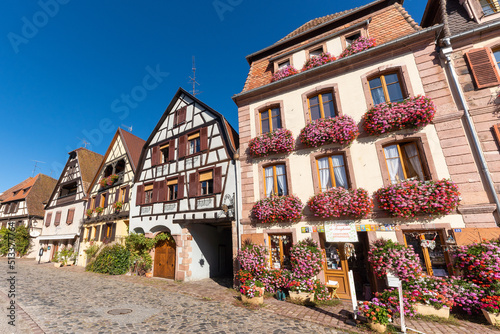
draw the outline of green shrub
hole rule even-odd
[[[99,246],[96,244],[91,244],[88,248],[83,251],[86,253],[88,259],[90,259],[96,254],[99,249]]]
[[[103,273],[113,275],[120,275],[124,274],[129,270],[130,264],[130,251],[120,244],[116,244],[112,246],[105,246],[100,253],[93,262],[87,265],[86,270],[98,273]]]
[[[60,262],[64,264],[62,265],[67,265],[69,261],[74,263],[76,255],[74,250],[69,248],[65,248],[60,251],[57,252],[54,257],[54,262]]]
[[[125,239],[125,244],[126,248],[130,251],[130,260],[131,270],[141,276],[146,275],[144,274],[151,270],[153,261],[150,252],[155,246],[159,241],[168,240],[172,238],[169,233],[161,233],[157,235],[153,238],[147,238],[144,234],[130,233]]]
[[[0,229],[0,254],[4,256],[8,254],[9,250],[9,243],[13,246],[15,245],[15,250],[17,254],[21,257],[27,254],[31,246],[29,232],[28,228],[23,225],[15,227],[16,228],[12,230],[9,228],[4,227]]]

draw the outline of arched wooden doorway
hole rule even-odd
[[[154,263],[154,276],[172,279],[175,279],[176,243],[171,236],[168,240],[159,241],[155,248]]]

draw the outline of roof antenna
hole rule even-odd
[[[82,139],[78,137],[76,138],[79,139],[83,144],[85,149],[86,147],[87,149],[87,145],[91,146],[89,145],[92,145],[87,141],[84,139]]]
[[[126,128],[129,132],[132,132],[133,125],[132,125],[129,127],[123,124],[122,123],[122,127]]]
[[[195,56],[193,56],[192,59],[192,65],[193,77],[189,77],[191,82],[192,82],[192,95],[195,96],[201,93],[202,92],[197,91],[195,86],[200,84],[196,81],[196,73],[195,60]]]
[[[44,162],[35,160],[31,160],[35,162],[34,169],[33,167],[32,177],[34,177],[36,169],[39,168],[41,168],[36,165],[39,163],[46,163]]]

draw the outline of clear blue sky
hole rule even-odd
[[[91,143],[89,149],[104,154],[118,125],[133,126],[133,133],[146,140],[179,86],[190,91],[192,56],[196,57],[199,98],[207,104],[224,115],[237,130],[237,109],[230,97],[241,91],[249,69],[245,56],[270,45],[309,20],[369,3],[369,0],[335,1],[290,1],[237,0],[177,1],[146,0],[142,1],[120,0],[96,1],[45,0],[37,1],[5,0],[0,2],[2,17],[0,21],[0,132],[3,142],[0,148],[0,193],[32,175],[35,159],[46,163],[39,163],[35,174],[41,172],[58,179],[70,151],[82,146],[82,138]],[[420,21],[426,2],[421,0],[406,0],[404,6],[416,21]]]

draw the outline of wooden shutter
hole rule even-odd
[[[186,154],[187,136],[185,135],[180,137],[179,138],[178,156],[178,158],[184,157]]]
[[[91,203],[91,199],[89,196],[87,203],[87,210],[90,209]]]
[[[102,195],[105,196],[103,207],[103,208],[107,208],[108,204],[109,195],[109,191],[104,194]]]
[[[213,184],[213,189],[214,193],[221,193],[222,191],[222,167],[216,167],[214,171]]]
[[[109,226],[107,224],[103,224],[105,225],[102,225],[101,229],[100,233],[101,231],[101,236],[100,241],[104,241],[105,238],[107,234],[107,230]]]
[[[178,193],[177,198],[180,199],[184,197],[184,176],[182,175],[181,174],[178,178]]]
[[[165,181],[159,181],[159,187],[158,198],[158,202],[162,202],[166,200],[166,196],[165,185],[166,187]]]
[[[99,225],[95,227],[95,236],[94,240],[97,241],[99,241],[99,237],[101,229],[101,226],[100,227]],[[103,228],[105,226],[103,225],[102,225]],[[90,230],[91,232],[91,229]]]
[[[158,157],[159,153],[159,148],[158,146],[154,146],[152,147],[151,160],[151,165],[154,166],[158,165],[159,161]]]
[[[208,147],[208,128],[205,127],[200,129],[200,150],[203,151],[207,149]]]
[[[471,69],[477,88],[484,88],[499,85],[500,83],[500,77],[497,71],[493,57],[489,48],[481,48],[468,51],[465,55],[467,59]]]
[[[111,230],[110,241],[114,241],[115,240],[116,230],[116,225],[118,224],[114,223],[113,223],[111,227]]]
[[[82,226],[80,233],[80,235],[79,239],[80,245],[84,240],[85,228],[83,227]]]
[[[143,203],[144,193],[144,185],[138,185],[136,189],[137,189],[136,200],[136,205],[138,206],[142,204]]]
[[[187,107],[185,106],[178,110],[177,111],[177,124],[181,124],[181,123],[185,122],[186,118],[186,115]]]
[[[158,202],[159,200],[159,195],[160,191],[161,183],[164,183],[160,181],[155,181],[153,184],[152,202],[153,203]]]
[[[117,203],[118,201],[121,190],[121,188],[117,188],[116,190],[115,188],[115,196],[114,203]]]
[[[189,197],[196,197],[198,193],[198,183],[199,175],[196,171],[195,173],[191,173],[189,176]]]
[[[67,220],[66,223],[69,225],[73,223],[73,221],[75,209],[72,209],[68,210]]]
[[[52,213],[48,213],[45,221],[45,226],[48,227],[50,226],[51,219],[52,217]]]
[[[100,203],[101,195],[103,194],[98,194],[96,198],[95,205],[94,204],[95,209],[96,207],[100,207]]]
[[[57,226],[59,226],[61,218],[61,211],[57,211],[55,217],[54,225]]]
[[[169,153],[168,160],[171,161],[175,160],[175,140],[170,140],[169,143]]]
[[[127,203],[129,199],[129,195],[130,185],[127,185],[125,191],[123,203]]]

